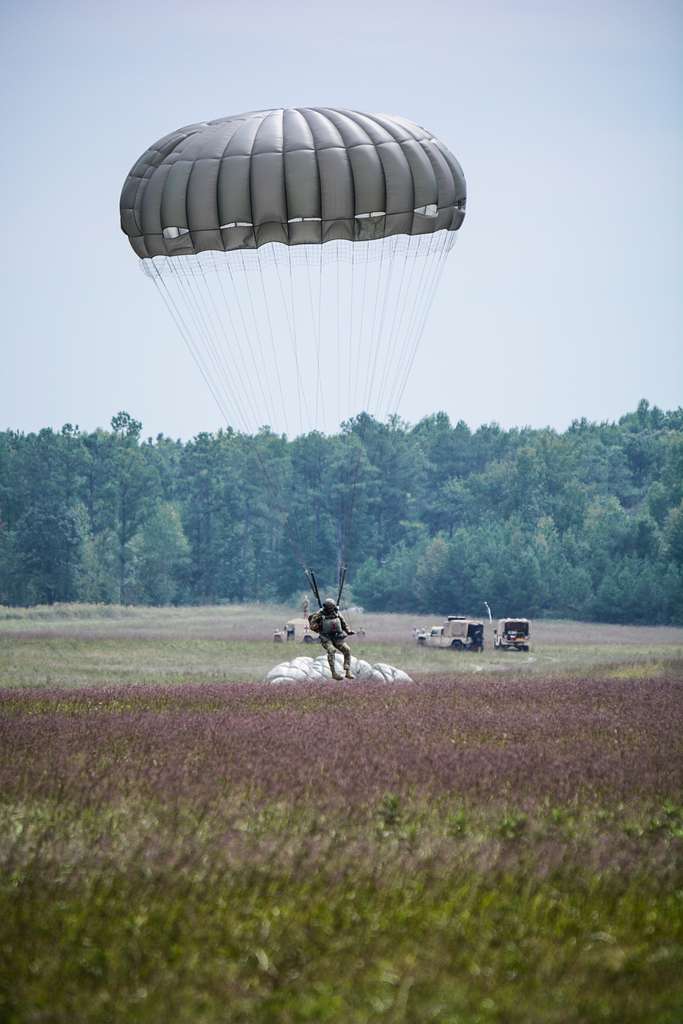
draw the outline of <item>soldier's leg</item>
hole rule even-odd
[[[351,650],[348,644],[341,642],[336,645],[338,650],[342,653],[343,657],[344,670],[346,678],[355,678],[351,670]]]
[[[338,673],[336,669],[335,658],[336,649],[334,644],[328,638],[321,638],[321,643],[327,654],[328,662],[331,672],[333,678],[339,680],[345,678]]]

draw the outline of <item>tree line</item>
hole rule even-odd
[[[683,623],[683,408],[666,413],[644,400],[616,423],[577,420],[565,431],[483,425],[474,431],[439,412],[412,426],[396,418],[383,424],[364,414],[344,424],[336,436],[312,433],[290,440],[265,428],[251,437],[228,430],[200,434],[186,442],[163,436],[143,439],[141,423],[124,411],[113,417],[110,429],[86,433],[71,425],[27,434],[10,430],[0,433],[0,604],[16,605],[73,601],[156,604],[292,599],[303,591],[302,563],[316,566],[325,585],[332,586],[339,560],[348,561],[351,599],[374,610],[481,614],[486,600],[495,614],[548,615],[627,623]]]

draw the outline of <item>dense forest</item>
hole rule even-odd
[[[485,599],[495,614],[548,615],[619,622],[683,623],[683,409],[666,413],[644,400],[616,423],[573,422],[563,434],[550,429],[503,429],[493,423],[473,430],[439,412],[412,426],[396,419],[383,424],[364,414],[345,424],[338,435],[309,434],[290,441],[266,429],[249,437],[227,430],[181,442],[164,436],[142,439],[142,425],[125,412],[113,417],[110,429],[86,433],[71,425],[28,434],[8,430],[0,434],[0,603],[12,605],[74,601],[159,604],[291,599],[305,588],[301,562],[314,565],[329,586],[340,558],[349,563],[350,595],[355,602],[376,610],[482,613]]]

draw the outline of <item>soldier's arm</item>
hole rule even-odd
[[[340,613],[339,618],[342,629],[347,635],[354,635],[354,631],[350,628],[346,621]]]

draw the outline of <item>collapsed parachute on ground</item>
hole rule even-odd
[[[324,682],[331,681],[332,677],[326,654],[314,658],[302,656],[274,666],[265,677],[265,682],[274,684],[298,682]],[[398,683],[409,683],[413,681],[407,673],[393,666],[383,663],[371,664],[364,660],[353,657],[351,661],[351,668],[357,682]],[[342,655],[335,655],[338,673],[343,671]]]
[[[289,433],[336,428],[340,421],[363,410],[381,416],[397,412],[445,261],[465,214],[466,188],[461,167],[445,145],[424,129],[402,118],[329,108],[298,108],[259,111],[187,126],[161,139],[138,160],[127,177],[121,196],[121,225],[149,277],[154,281],[227,422],[248,433],[265,424]]]

